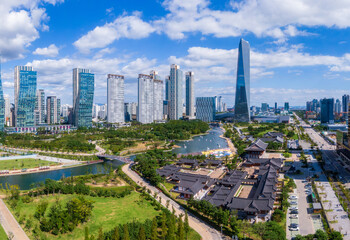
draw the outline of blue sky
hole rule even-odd
[[[17,65],[32,65],[38,72],[38,88],[45,88],[47,95],[58,95],[64,104],[72,104],[72,69],[76,67],[90,68],[96,75],[95,103],[106,103],[106,77],[108,73],[122,74],[126,76],[125,87],[125,101],[136,101],[137,91],[137,77],[139,73],[148,73],[153,69],[158,71],[163,79],[169,74],[170,65],[174,63],[179,65],[184,72],[195,71],[195,96],[209,96],[222,95],[228,106],[233,106],[234,102],[238,43],[241,37],[251,44],[251,105],[258,105],[267,101],[271,106],[276,100],[281,106],[284,101],[289,101],[291,106],[304,105],[305,101],[315,98],[330,97],[341,98],[341,95],[350,93],[350,29],[350,1],[346,0],[219,0],[98,0],[13,0],[0,2],[0,52],[2,56],[2,77],[4,92],[13,99],[13,68]]]

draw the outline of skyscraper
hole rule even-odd
[[[284,109],[285,111],[289,111],[289,102],[285,102],[284,105]]]
[[[268,112],[269,108],[269,105],[266,103],[262,103],[261,106],[261,112]]]
[[[172,120],[177,120],[183,117],[183,99],[182,95],[183,89],[182,83],[183,79],[183,74],[178,65],[172,63],[170,71],[169,94],[169,107],[169,118]]]
[[[342,106],[341,108],[341,103],[339,99],[336,99],[335,106],[334,107],[334,111],[336,114],[340,114],[341,110]]]
[[[47,124],[55,124],[60,123],[60,112],[61,104],[60,99],[59,99],[55,96],[48,96],[46,102],[47,111],[46,109],[47,115]]]
[[[34,69],[30,66],[16,66],[14,73],[14,88],[15,110],[15,119],[16,127],[34,126],[35,122],[34,121],[34,113],[36,97],[37,77],[37,72],[32,70]]]
[[[153,80],[152,76],[143,74],[139,74],[138,81],[138,109],[137,120],[141,123],[152,123],[153,121],[153,115],[154,107],[153,103],[154,99],[153,84]]]
[[[186,72],[186,115],[190,117],[194,117],[194,73],[192,72]]]
[[[92,127],[92,112],[94,92],[94,74],[90,73],[89,69],[74,68],[73,71],[73,122],[76,127]]]
[[[158,121],[163,119],[163,98],[164,84],[162,80],[161,81],[157,71],[152,70],[150,73],[151,78],[152,76],[153,82],[153,106],[154,104],[153,111],[153,121]]]
[[[222,107],[222,96],[218,96],[217,100],[217,104],[216,111],[219,112],[223,112]]]
[[[107,83],[107,121],[111,123],[122,123],[125,121],[124,106],[124,76],[120,75],[110,74],[108,74]]]
[[[8,126],[10,126],[11,110],[11,105],[9,97],[4,97],[5,105],[5,124]],[[0,82],[1,80],[1,73],[0,75]]]
[[[334,100],[333,98],[327,99],[326,98],[320,100],[321,104],[321,123],[334,123]]]
[[[342,109],[343,115],[346,121],[348,121],[348,119],[349,113],[348,115],[349,109],[349,103],[350,103],[349,99],[349,95],[343,95],[342,98]]]
[[[35,125],[37,125],[45,123],[45,94],[44,89],[37,89],[36,94],[35,111],[34,109],[35,115]]]
[[[248,42],[242,39],[241,38],[239,45],[238,55],[237,74],[236,92],[235,103],[235,120],[241,122],[250,122],[250,110],[249,112],[250,104],[250,47]]]
[[[196,118],[205,122],[210,122],[215,120],[216,106],[215,101],[215,97],[197,97],[196,100]]]

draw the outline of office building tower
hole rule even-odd
[[[241,122],[250,122],[250,110],[249,112],[250,104],[250,47],[248,42],[242,39],[241,38],[239,45],[238,55],[237,72],[236,92],[235,103],[235,120]]]
[[[196,118],[205,122],[211,122],[215,120],[216,109],[215,102],[215,97],[197,97],[196,100]]]
[[[110,74],[108,74],[107,83],[107,122],[112,123],[123,123],[125,119],[124,106],[124,76],[120,75]]]
[[[90,70],[86,69],[76,68],[73,71],[73,122],[76,127],[92,127],[92,116],[94,92],[94,74],[90,73]]]
[[[222,96],[219,96],[217,99],[217,107],[216,111],[219,112],[223,112],[222,105]]]
[[[227,112],[227,104],[225,103],[223,103],[223,112]]]
[[[45,123],[46,116],[45,111],[45,93],[43,89],[37,89],[36,94],[36,98],[34,114],[35,118],[35,125],[37,125]]]
[[[99,106],[98,117],[99,119],[104,120],[107,118],[107,104],[102,104]]]
[[[67,104],[63,104],[65,105],[61,105],[61,111],[60,109],[61,115],[63,118],[68,118],[69,113],[69,109],[71,106]]]
[[[162,80],[161,81],[157,71],[152,70],[150,73],[151,78],[152,76],[153,82],[153,99],[154,97],[153,104],[153,121],[158,121],[163,120],[163,103],[164,97],[163,93],[164,89],[164,84]]]
[[[284,105],[284,109],[285,111],[289,111],[289,102],[285,102]]]
[[[347,123],[348,125],[348,119],[349,113],[348,115],[349,109],[349,102],[350,104],[349,98],[350,96],[345,94],[345,95],[342,96],[342,108],[343,116]]]
[[[314,111],[312,110],[313,106],[313,102],[311,101],[307,101],[306,104],[306,111]]]
[[[56,124],[60,123],[60,115],[61,101],[55,96],[48,96],[46,101],[46,105],[47,111],[46,109],[47,115],[47,124]]]
[[[16,127],[34,126],[35,123],[34,118],[35,103],[36,99],[37,75],[37,72],[32,70],[34,69],[30,66],[16,66],[14,73],[14,89],[15,111],[15,117]]]
[[[321,123],[334,123],[334,99],[332,98],[328,99],[324,98],[326,99],[321,99]]]
[[[154,99],[153,84],[153,80],[152,76],[143,74],[139,74],[138,81],[138,109],[137,120],[141,123],[152,123],[153,121],[154,105],[153,103]]]
[[[278,107],[277,102],[275,102],[275,109],[274,107],[275,113],[277,111]]]
[[[268,112],[269,108],[269,105],[266,103],[262,103],[261,108],[261,112]]]
[[[11,104],[10,113],[10,115],[9,124],[10,122],[9,126],[15,127],[16,124],[15,119],[15,105],[13,104]]]
[[[190,117],[194,117],[194,73],[192,72],[186,72],[186,115]]]
[[[169,93],[169,119],[173,120],[177,120],[183,117],[183,99],[182,95],[183,89],[182,83],[183,79],[183,74],[178,65],[172,63],[170,71]]]
[[[335,105],[334,108],[335,113],[338,115],[341,113],[341,109],[342,107],[341,103],[339,99],[336,99]]]
[[[6,126],[10,126],[11,111],[10,108],[11,110],[11,105],[9,97],[4,97],[5,107],[5,124]],[[1,79],[1,74],[0,76],[0,81]]]

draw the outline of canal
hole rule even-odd
[[[116,160],[114,161],[106,161],[102,163],[87,165],[80,166],[71,168],[66,168],[57,170],[34,173],[24,174],[20,175],[2,176],[0,178],[0,182],[4,187],[6,183],[13,185],[18,185],[22,190],[26,190],[30,189],[32,185],[36,185],[41,182],[43,182],[48,178],[55,180],[59,180],[63,177],[67,177],[74,176],[83,175],[91,173],[91,174],[104,173],[111,167],[114,169],[123,164],[122,162]],[[223,130],[218,127],[214,127],[206,135],[196,136],[192,139],[187,141],[176,141],[175,144],[180,147],[173,150],[172,151],[177,154],[181,153],[185,154],[201,152],[203,151],[221,148],[227,148],[228,146],[226,140],[220,137],[223,133]]]

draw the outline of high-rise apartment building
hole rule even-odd
[[[17,127],[34,126],[35,123],[34,118],[35,103],[36,99],[37,75],[37,72],[32,70],[34,69],[30,66],[16,66],[14,73],[14,89],[15,111],[15,121]]]
[[[197,97],[196,100],[196,118],[205,122],[211,122],[215,120],[216,109],[215,98],[216,97]]]
[[[122,123],[125,121],[124,106],[124,76],[120,75],[110,74],[108,74],[107,83],[107,121],[111,123]]]
[[[90,73],[89,69],[74,68],[73,71],[73,122],[76,127],[92,127],[92,112],[94,93],[94,74]]]
[[[222,112],[223,111],[222,108],[222,96],[218,96],[217,98],[217,102],[216,111],[218,112]]]
[[[269,105],[266,103],[262,103],[261,106],[261,112],[268,112],[269,108]]]
[[[125,121],[131,121],[136,119],[137,111],[137,103],[133,102],[129,103],[125,103]]]
[[[321,104],[321,123],[334,123],[334,100],[333,98],[327,99],[326,98],[320,100]]]
[[[235,120],[241,122],[250,122],[250,112],[249,107],[250,109],[250,46],[248,42],[242,39],[241,38],[239,45],[238,55],[237,74],[236,92],[235,105]]]
[[[183,81],[183,74],[178,65],[172,63],[170,71],[169,94],[169,119],[173,120],[177,120],[183,117],[183,99],[182,95],[183,89],[182,83]]]
[[[186,115],[190,117],[194,117],[194,73],[192,72],[186,72]]]
[[[341,112],[342,107],[341,103],[339,99],[336,99],[335,106],[334,107],[334,111],[336,114],[340,114]]]
[[[46,102],[47,111],[46,109],[47,115],[47,124],[56,124],[60,123],[60,117],[61,101],[55,96],[48,96]]]
[[[153,79],[153,99],[154,97],[153,103],[154,107],[153,108],[153,121],[158,121],[163,119],[163,104],[164,96],[163,98],[164,84],[162,80],[161,81],[157,71],[152,70],[150,74],[150,75]]]
[[[143,74],[139,74],[138,81],[138,109],[137,120],[141,123],[152,123],[153,121],[154,115],[154,103],[153,105],[154,97],[153,84],[153,80],[152,76]]]
[[[35,118],[35,125],[37,125],[45,123],[45,118],[46,120],[45,113],[45,94],[44,89],[37,89],[36,94],[36,98],[34,114]]]
[[[0,70],[0,131],[4,131],[5,121],[5,101],[3,93],[2,83],[1,74],[1,67]]]
[[[11,118],[11,107],[10,98],[8,97],[4,97],[5,105],[5,125],[10,126],[11,126],[10,120]],[[1,75],[0,77],[1,79]]]

